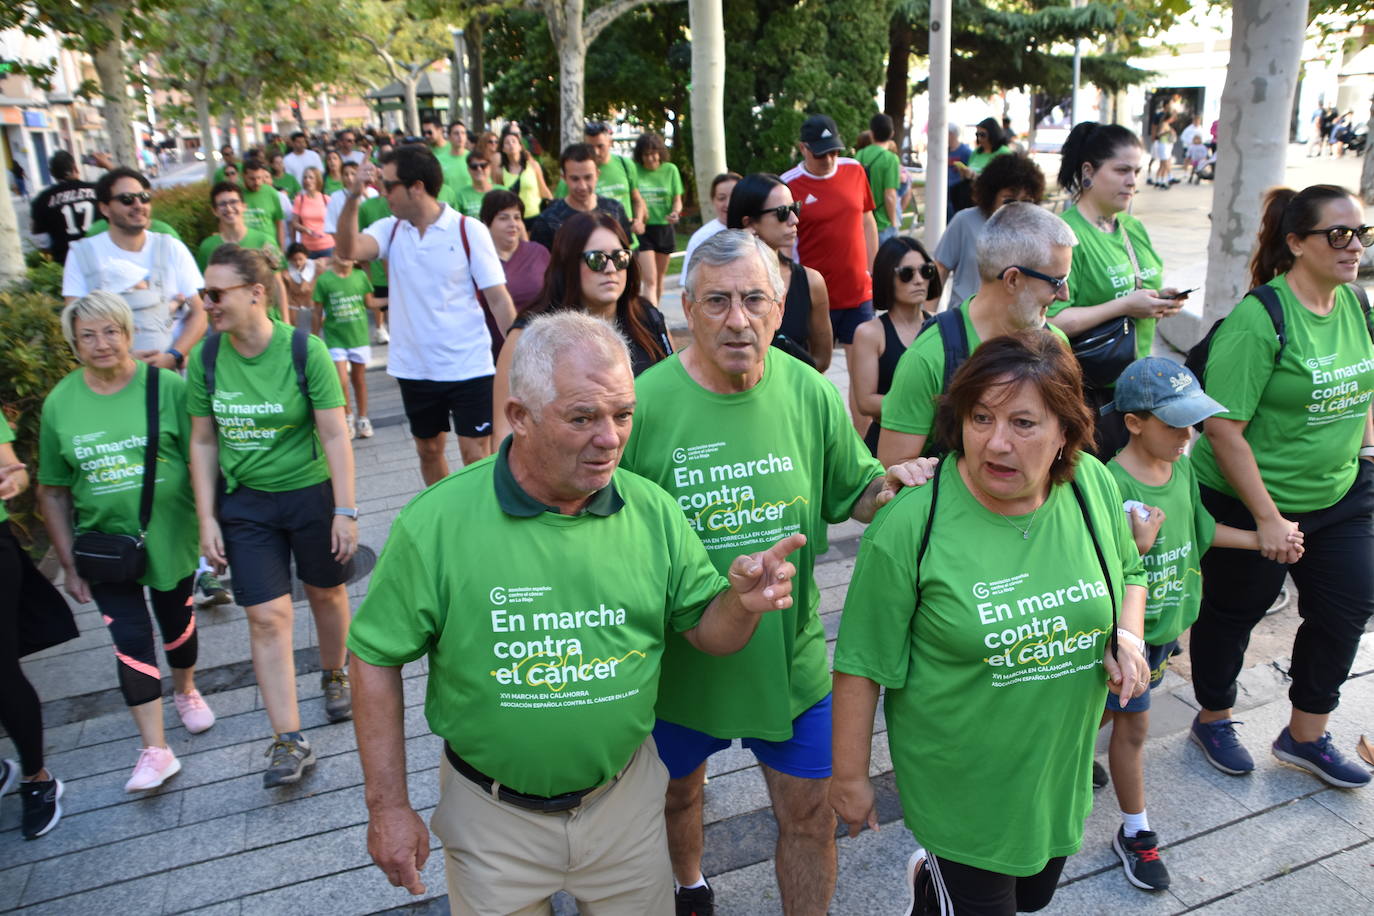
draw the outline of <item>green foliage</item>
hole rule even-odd
[[[41,406],[49,391],[77,365],[59,327],[62,298],[38,291],[14,289],[0,292],[0,338],[7,342],[0,350],[0,408],[16,433],[15,449],[18,458],[28,466],[32,478],[37,465],[38,439]],[[15,527],[33,533],[35,516],[32,489],[6,503]]]
[[[218,223],[208,203],[209,184],[203,181],[174,187],[155,190],[152,205],[156,218],[171,225],[193,252],[202,240],[218,230]]]
[[[63,275],[63,266],[57,263],[45,252],[34,248],[25,256],[26,270],[26,287],[36,292],[48,295],[60,301]]]

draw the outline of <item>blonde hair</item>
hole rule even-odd
[[[129,340],[133,338],[133,317],[131,308],[119,294],[105,290],[96,290],[64,306],[61,315],[61,328],[67,343],[79,358],[75,336],[75,324],[78,319],[89,322],[107,320],[117,325]]]

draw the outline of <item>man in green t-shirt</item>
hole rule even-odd
[[[296,178],[285,170],[284,155],[280,150],[273,149],[268,152],[268,160],[273,186],[293,200],[301,191],[300,183]]]
[[[393,884],[422,893],[419,871],[429,852],[429,833],[407,797],[401,665],[428,656],[426,718],[444,742],[440,800],[431,825],[445,846],[447,879],[454,912],[532,912],[559,888],[571,892],[584,912],[663,914],[672,911],[672,885],[662,817],[666,778],[650,736],[665,638],[674,631],[705,652],[728,653],[743,647],[759,622],[790,603],[792,566],[784,557],[806,540],[794,535],[730,564],[727,579],[719,574],[674,503],[653,483],[617,467],[635,408],[634,382],[624,341],[609,325],[581,312],[563,311],[531,321],[514,349],[506,413],[514,431],[496,454],[449,476],[416,497],[399,515],[349,634],[359,743],[369,810],[369,850]]]
[[[808,366],[768,345],[782,320],[783,287],[776,255],[751,233],[726,229],[704,242],[694,251],[683,302],[693,344],[643,373],[636,382],[637,419],[623,458],[626,467],[655,481],[669,493],[719,569],[724,570],[739,552],[757,550],[781,536],[803,534],[808,542],[797,557],[793,607],[764,619],[748,646],[731,658],[711,658],[674,634],[667,637],[654,736],[671,778],[666,813],[680,907],[710,905],[712,894],[701,873],[703,776],[708,757],[738,738],[760,758],[779,826],[778,872],[783,908],[789,912],[824,913],[833,892],[836,873],[833,816],[826,803],[831,761],[830,677],[813,568],[816,556],[827,550],[827,525],[852,518],[865,522],[902,486],[917,481],[917,467],[892,468],[886,475],[853,428],[838,389]]]
[[[484,195],[492,189],[491,176],[492,164],[481,151],[474,151],[466,157],[464,166],[470,177],[470,185],[458,189],[456,209],[468,217],[478,220]]]
[[[196,256],[197,265],[203,273],[213,252],[225,243],[233,243],[242,247],[263,250],[271,256],[278,267],[282,267],[282,255],[273,238],[259,230],[248,227],[245,222],[242,190],[231,182],[220,182],[213,186],[210,193],[211,205],[219,225],[219,231],[203,240],[197,249]],[[269,309],[269,315],[280,320],[287,312],[285,287],[279,274],[275,274],[272,290],[275,312]]]
[[[449,141],[447,145],[440,143],[431,147],[440,164],[444,177],[444,186],[451,188],[454,193],[460,197],[463,189],[472,187],[473,181],[468,165],[469,153],[467,146],[467,131],[463,121],[456,121],[448,127],[447,137]],[[434,122],[435,129],[440,129],[438,122]]]
[[[976,248],[981,283],[975,295],[961,304],[955,304],[931,326],[927,327],[899,359],[890,390],[883,396],[878,458],[888,465],[926,453],[936,414],[936,400],[957,367],[946,367],[947,335],[958,333],[957,321],[967,342],[958,341],[952,346],[966,358],[984,340],[1032,327],[1046,328],[1067,343],[1062,331],[1046,323],[1047,310],[1068,295],[1068,278],[1076,237],[1060,218],[1032,203],[1012,202],[997,210],[980,233]]]
[[[855,158],[863,166],[868,177],[873,199],[877,205],[874,214],[880,243],[896,235],[900,229],[901,219],[898,191],[901,181],[901,167],[899,158],[887,148],[886,144],[891,142],[894,132],[893,122],[890,116],[880,113],[872,117],[869,127],[874,141],[856,152]]]
[[[271,172],[266,163],[255,159],[245,164],[243,178],[244,221],[248,227],[256,229],[276,240],[279,250],[286,250],[286,239],[284,224],[285,216],[278,191],[271,183]]]

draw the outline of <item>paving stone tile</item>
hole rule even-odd
[[[755,810],[771,809],[771,803],[762,771],[756,767],[725,774],[711,779],[705,787],[703,813],[703,822],[714,822]]]
[[[854,559],[844,559],[818,565],[815,569],[814,574],[816,585],[822,589],[834,586],[842,586],[847,587],[853,572]]]
[[[32,865],[22,865],[17,867],[0,870],[0,911],[6,911],[18,906],[23,892],[32,869]]]
[[[331,916],[349,916],[375,913],[397,907],[410,907],[425,900],[443,896],[446,891],[442,850],[435,849],[421,870],[421,878],[426,886],[426,894],[412,897],[404,888],[392,887],[381,872],[371,864],[282,888],[246,897],[243,901],[244,912],[260,916],[300,916],[301,900],[309,900],[310,912],[327,913]],[[446,906],[434,912],[449,913]]]
[[[823,615],[842,610],[847,592],[847,584],[831,586],[820,590],[818,612]]]
[[[241,900],[232,900],[184,912],[184,916],[238,916],[243,912]]]
[[[169,878],[166,872],[77,894],[57,898],[23,909],[24,916],[89,916],[93,914],[160,913]]]
[[[1168,891],[1153,893],[1143,891],[1131,885],[1119,867],[1094,874],[1084,879],[1061,885],[1056,891],[1053,901],[1045,911],[1051,913],[1084,914],[1126,913],[1143,916],[1162,916],[1183,912],[1188,908],[1180,899]]]
[[[1358,847],[1323,860],[1314,867],[1322,869],[1366,898],[1370,904],[1367,911],[1374,912],[1374,844],[1366,843]]]
[[[3,828],[8,833],[0,837],[0,868],[47,859],[163,830],[177,823],[183,797],[183,793],[173,792],[137,799],[130,797],[128,803],[75,814],[66,811],[69,790],[63,792],[64,812],[58,827],[37,842],[20,841],[18,830],[20,819],[18,800],[4,806]]]
[[[1247,887],[1234,895],[1208,904],[1204,910],[1210,916],[1254,916],[1258,913],[1287,914],[1311,912],[1315,909],[1321,912],[1348,913],[1368,912],[1369,899],[1342,881],[1331,879],[1331,873],[1315,865],[1275,876],[1269,880]]]
[[[1374,838],[1374,795],[1367,788],[1362,790],[1345,790],[1337,788],[1331,788],[1312,796],[1313,800],[1361,832],[1367,837]]]
[[[160,789],[142,795],[143,799],[183,791],[222,780],[228,775],[247,771],[253,750],[244,744],[212,750],[182,758],[183,770]],[[66,790],[63,797],[64,812],[72,814],[113,806],[138,803],[142,799],[133,799],[123,789],[137,756],[135,752],[120,768],[90,776],[66,780]]]
[[[735,741],[727,748],[711,756],[708,760],[707,772],[709,777],[713,779],[720,775],[738,770],[746,769],[757,765],[757,760],[752,752],[742,746],[739,742]]]

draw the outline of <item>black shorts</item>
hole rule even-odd
[[[245,487],[220,495],[218,513],[229,566],[233,569],[232,584],[236,602],[243,607],[258,605],[291,593],[290,557],[295,558],[297,576],[305,584],[326,589],[346,582],[347,566],[336,561],[331,550],[334,498],[330,480],[315,485],[285,492],[267,492]]]
[[[493,376],[484,376],[457,382],[398,379],[405,413],[410,423],[411,434],[417,439],[428,439],[453,429],[459,437],[480,438],[490,435],[492,427]]]
[[[661,225],[647,225],[644,233],[637,235],[640,253],[651,251],[670,255],[676,251],[676,244],[674,227],[668,223]]]
[[[373,287],[372,294],[375,299],[389,299],[389,286],[385,285],[378,285]]]

